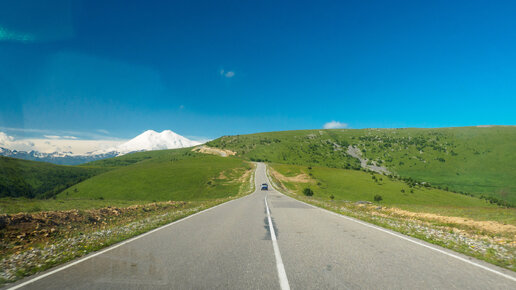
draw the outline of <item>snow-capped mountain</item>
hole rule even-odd
[[[0,156],[4,156],[9,157],[27,160],[47,162],[62,165],[76,165],[97,160],[102,159],[113,157],[117,156],[117,153],[110,153],[91,155],[76,155],[70,152],[62,152],[44,153],[32,150],[33,151],[24,151],[12,150],[0,147]]]
[[[153,130],[148,130],[132,139],[116,147],[96,152],[97,153],[117,152],[120,155],[126,154],[131,152],[155,150],[172,149],[195,146],[201,144],[200,142],[190,140],[170,130],[165,130],[160,133]]]
[[[10,157],[29,160],[49,162],[54,164],[75,165],[101,159],[119,156],[132,152],[156,150],[171,149],[181,148],[195,146],[201,144],[201,142],[194,141],[177,134],[170,130],[165,130],[160,133],[153,130],[148,130],[143,133],[128,141],[117,146],[108,149],[98,150],[83,154],[75,154],[72,152],[61,152],[43,153],[35,150],[27,151],[14,150],[0,147],[0,155]]]

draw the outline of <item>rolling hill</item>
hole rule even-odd
[[[502,208],[485,200],[470,196],[450,192],[420,185],[413,186],[402,181],[372,172],[367,173],[362,171],[322,167],[309,167],[296,165],[278,164],[271,164],[270,173],[277,183],[292,193],[301,196],[305,188],[309,188],[313,191],[313,199],[331,201],[329,200],[355,202],[365,201],[410,211],[471,218],[479,220],[493,220],[516,225],[515,208]],[[375,201],[375,196],[382,198]]]
[[[189,149],[181,149],[141,152],[110,159],[96,161],[86,165],[110,170],[73,186],[62,192],[58,195],[58,199],[81,199],[138,200],[158,201],[165,200],[203,200],[238,195],[243,185],[248,183],[248,179],[242,176],[250,173],[251,165],[241,159],[202,154],[193,152]]]
[[[87,166],[80,167],[55,165],[48,163],[24,160],[0,156],[0,197],[8,197],[47,198],[52,197],[64,189],[72,185],[105,171],[107,169]]]
[[[235,151],[239,157],[249,160],[266,161],[277,163],[359,170],[364,165],[370,169],[384,168],[394,175],[417,182],[427,182],[438,188],[482,196],[487,196],[516,203],[516,126],[490,126],[485,127],[434,128],[430,129],[411,128],[401,129],[347,129],[311,130],[274,132],[232,136],[225,136],[207,143],[208,146]],[[361,155],[362,163],[355,155]]]

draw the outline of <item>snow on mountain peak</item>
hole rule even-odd
[[[173,149],[178,148],[189,147],[201,144],[200,142],[190,140],[170,130],[165,130],[160,133],[153,130],[148,130],[130,140],[118,146],[115,150],[121,154],[125,154],[130,152],[146,150],[154,150]]]

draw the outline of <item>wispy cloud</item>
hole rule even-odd
[[[324,124],[323,127],[325,129],[337,129],[348,128],[348,124],[347,123],[343,123],[336,121],[332,121]]]
[[[53,135],[44,135],[45,138],[50,139],[55,139],[53,140],[57,139],[61,139],[61,136]]]
[[[49,130],[36,129],[24,128],[20,128],[4,127],[0,127],[0,130],[12,131],[16,132],[29,133],[47,133],[52,132]]]
[[[49,139],[58,140],[62,139],[69,140],[77,140],[78,138],[74,136],[66,136],[50,135],[44,135],[45,138]]]
[[[102,129],[97,129],[90,132],[80,131],[58,130],[33,129],[29,128],[20,128],[4,127],[0,127],[0,131],[13,135],[16,137],[29,138],[43,138],[57,140],[57,139],[78,140],[82,139],[85,140],[106,140],[107,137],[111,140],[122,140],[122,139],[110,136],[105,136],[110,134],[110,132],[106,130]]]
[[[221,69],[219,73],[223,76],[227,78],[231,78],[235,76],[235,72],[233,71],[226,71],[223,69]]]

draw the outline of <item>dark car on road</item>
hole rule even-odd
[[[267,183],[263,183],[261,186],[261,190],[268,190],[268,184]]]

